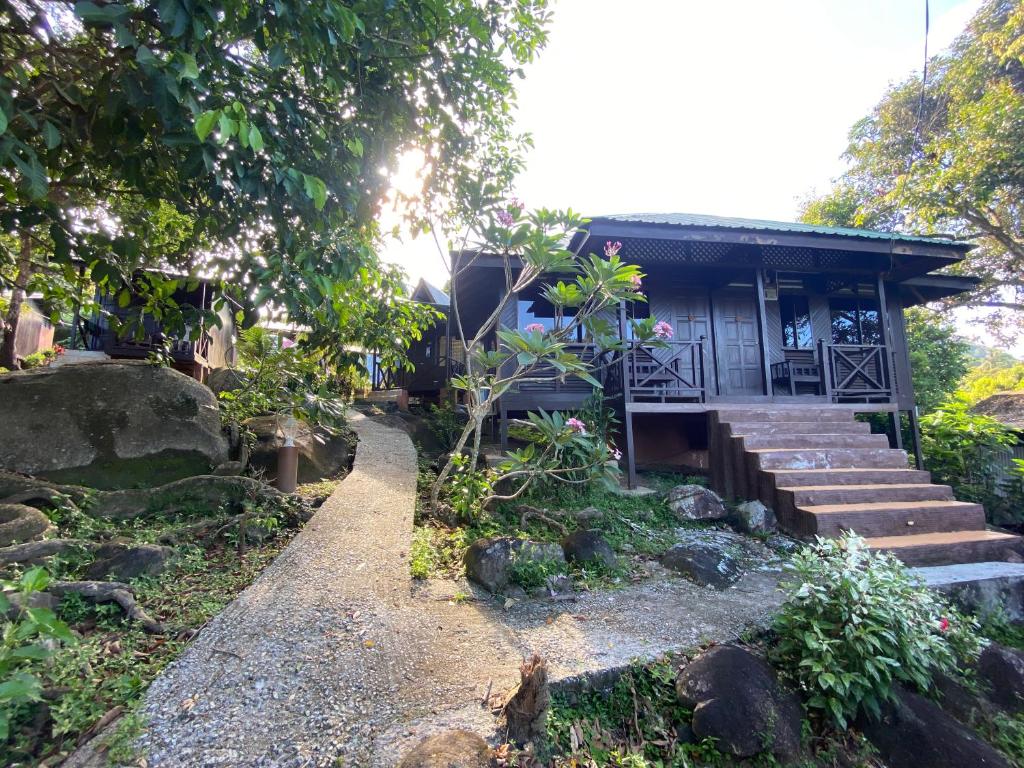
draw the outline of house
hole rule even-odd
[[[621,258],[642,267],[647,302],[624,303],[617,309],[620,334],[629,338],[629,318],[651,315],[672,325],[673,337],[664,349],[631,342],[625,355],[612,361],[581,335],[575,349],[583,358],[605,360],[599,371],[607,401],[620,414],[628,480],[635,484],[637,465],[665,465],[706,470],[715,489],[731,499],[760,499],[775,510],[784,528],[801,535],[833,535],[851,528],[912,564],[1000,558],[1019,543],[1015,536],[986,530],[983,508],[954,500],[948,487],[932,485],[922,468],[902,309],[970,290],[977,281],[940,272],[961,261],[971,245],[951,240],[803,224],[685,214],[638,214],[595,217],[567,246],[578,255],[601,254],[607,241],[621,242]],[[517,296],[508,296],[504,258],[477,252],[454,286],[463,326],[471,334],[501,305],[501,326],[518,329],[535,322],[553,329],[556,315],[536,285]],[[578,408],[593,390],[584,380],[570,378],[523,384],[494,403],[504,445],[510,419],[535,409],[562,410]],[[894,418],[907,413],[913,429],[916,468],[910,468]],[[873,434],[855,413],[888,413],[893,423],[889,435]]]
[[[181,337],[172,336],[166,339],[159,322],[148,314],[143,320],[143,335],[141,339],[130,336],[120,336],[114,328],[110,318],[125,319],[138,311],[138,300],[133,298],[127,306],[120,306],[117,295],[98,293],[96,299],[101,309],[92,319],[81,322],[81,337],[87,350],[103,352],[112,359],[145,359],[168,339],[172,367],[204,383],[211,369],[233,365],[235,358],[235,338],[234,303],[228,300],[216,311],[222,324],[200,328],[196,340],[190,332]],[[211,312],[220,293],[212,281],[179,276],[179,285],[171,296],[179,306],[189,306]]]
[[[429,328],[425,329],[421,338],[411,343],[406,355],[410,364],[396,371],[389,370],[379,365],[377,355],[368,355],[368,363],[373,389],[378,390],[400,389],[404,395],[437,401],[443,398],[451,377],[464,371],[462,348],[448,322],[450,299],[446,292],[421,278],[410,293],[410,300],[430,305],[443,316]]]
[[[20,360],[38,352],[49,349],[53,346],[55,329],[48,315],[40,308],[39,304],[41,297],[37,295],[26,298],[21,306],[21,313],[15,338],[15,355]]]

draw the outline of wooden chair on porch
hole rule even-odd
[[[773,386],[788,388],[790,395],[795,396],[802,390],[812,388],[815,395],[820,395],[821,371],[820,362],[814,349],[784,349],[785,360],[771,364],[771,373]]]

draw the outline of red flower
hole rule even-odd
[[[945,617],[941,617],[939,624],[939,628],[941,632],[946,632],[950,625],[949,619]]]

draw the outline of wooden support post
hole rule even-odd
[[[823,338],[819,338],[818,343],[818,353],[822,384],[822,393],[830,403],[832,400],[832,374],[828,351],[828,346]]]
[[[763,367],[764,392],[766,396],[771,396],[770,360],[767,333],[767,323],[763,271],[760,267],[755,270],[757,300],[759,320],[759,329],[761,345]]]
[[[890,412],[890,423],[892,434],[890,444],[897,449],[903,449],[903,441],[901,419],[900,412],[897,410]]]
[[[918,410],[915,404],[913,409],[908,412],[911,428],[913,444],[913,452],[915,459],[915,464],[917,469],[922,470],[925,468],[920,443],[920,433],[918,415]]]
[[[885,346],[884,355],[884,369],[888,387],[890,400],[895,400],[895,380],[892,359],[894,350],[893,337],[891,331],[887,308],[883,275],[879,273],[877,277],[877,295],[879,307],[879,319],[882,331],[882,341]]]
[[[632,421],[633,415],[631,411],[627,408],[624,413],[626,433],[627,462],[628,466],[627,483],[630,489],[635,488],[637,483],[636,470],[636,462]]]

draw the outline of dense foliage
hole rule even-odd
[[[913,383],[916,402],[922,413],[931,412],[956,391],[959,384],[969,367],[969,344],[957,336],[955,328],[951,322],[940,314],[924,308],[912,307],[905,311],[908,353],[910,358]]]
[[[977,623],[957,614],[931,591],[913,579],[894,555],[870,551],[863,540],[852,534],[836,540],[820,539],[794,556],[788,567],[787,599],[773,623],[777,641],[771,652],[774,662],[798,684],[805,697],[807,706],[844,728],[861,712],[877,718],[882,703],[893,696],[893,686],[900,681],[926,691],[935,669],[956,673],[961,661],[976,656],[981,649]]]
[[[1016,442],[1014,434],[992,417],[970,413],[968,401],[955,396],[921,420],[921,443],[926,468],[931,471],[934,481],[951,485],[959,500],[979,502],[985,506],[989,521],[999,524],[1024,522],[1024,497],[1021,486],[1022,476],[1007,459],[1008,448]]]
[[[930,233],[936,231],[974,240],[978,244],[959,269],[984,279],[981,287],[956,301],[992,311],[993,329],[1019,331],[1024,323],[1024,214],[1024,58],[1024,7],[1016,0],[987,0],[949,51],[931,59],[923,99],[921,77],[917,74],[891,88],[871,113],[853,126],[846,156],[851,166],[823,199],[809,201],[803,214],[806,221]]]
[[[16,292],[5,325],[15,325],[25,288],[40,289],[67,303],[87,280],[115,293],[128,289],[133,268],[156,265],[189,275],[214,274],[244,304],[272,303],[317,333],[323,328],[355,334],[378,306],[391,306],[395,280],[376,260],[377,217],[400,153],[415,147],[426,156],[423,194],[407,204],[417,222],[456,199],[468,176],[484,175],[500,186],[517,167],[522,139],[512,132],[513,79],[545,41],[545,0],[505,0],[483,4],[465,0],[285,0],[273,3],[213,0],[57,3],[0,1],[0,278]],[[398,312],[388,332],[400,336],[405,312]]]

